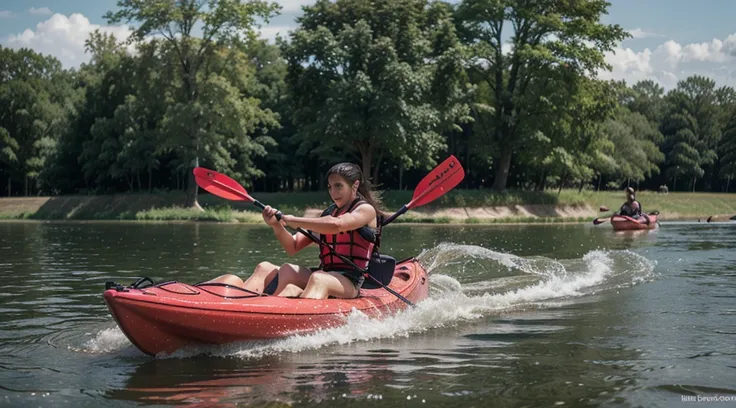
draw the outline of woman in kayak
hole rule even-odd
[[[378,231],[379,200],[373,194],[359,166],[349,163],[341,163],[332,167],[327,174],[328,190],[333,203],[319,218],[297,217],[290,215],[283,215],[280,222],[276,218],[277,209],[266,206],[262,214],[265,221],[272,229],[287,254],[293,255],[315,242],[300,233],[291,234],[285,227],[300,227],[319,234],[321,239],[362,268],[367,267],[375,244]],[[324,246],[320,246],[320,267],[309,268],[288,263],[280,267],[268,262],[261,262],[245,282],[235,275],[223,275],[211,281],[242,287],[250,291],[262,292],[278,274],[278,286],[274,292],[276,296],[325,299],[331,296],[337,298],[356,298],[364,279],[361,273],[332,254]]]
[[[631,187],[627,187],[625,190],[627,200],[615,214],[621,216],[627,216],[632,218],[637,219],[643,216],[649,224],[649,217],[642,212],[642,208],[641,203],[636,200],[635,195],[635,190]]]

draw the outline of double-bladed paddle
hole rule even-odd
[[[593,220],[593,224],[596,225],[602,224],[610,219],[610,217],[600,217]],[[604,206],[600,206],[599,209],[600,212],[604,212],[611,211],[606,207]]]
[[[395,213],[383,221],[382,225],[384,226],[390,223],[410,209],[429,203],[440,197],[458,185],[464,179],[465,173],[462,166],[453,154],[437,166],[426,176],[420,181],[415,190],[411,201],[402,207]]]
[[[465,173],[460,163],[454,156],[450,156],[423,178],[415,189],[412,200],[383,222],[381,225],[385,226],[410,209],[426,204],[440,197],[456,186],[463,180]],[[248,194],[244,187],[228,176],[202,167],[196,167],[194,171],[195,180],[199,186],[214,195],[231,200],[240,201],[249,201],[261,209],[265,209],[265,205]],[[325,246],[335,255],[345,262],[359,270],[364,271],[364,269],[357,266],[348,258],[336,253],[333,248],[310,232],[298,227],[297,231],[305,235],[318,244]],[[412,306],[414,304],[366,272],[369,278],[404,302]],[[279,211],[275,216],[280,220],[282,215]]]

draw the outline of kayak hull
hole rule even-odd
[[[627,216],[615,216],[611,217],[610,222],[615,232],[616,231],[639,230],[655,229],[657,224],[657,215],[653,214],[648,215],[650,223],[649,224],[644,216],[635,219]]]
[[[167,282],[139,289],[118,287],[106,290],[103,295],[109,310],[126,337],[139,349],[147,354],[171,353],[187,345],[198,344],[223,344],[233,342],[281,338],[297,334],[307,334],[318,330],[344,325],[348,314],[355,308],[373,319],[391,315],[406,308],[407,304],[383,288],[371,289],[361,289],[361,297],[354,299],[330,299],[322,300],[261,296],[234,287],[216,284],[206,284],[190,285],[178,282]],[[429,292],[429,281],[426,271],[415,258],[397,264],[394,275],[389,287],[413,303],[426,299]]]

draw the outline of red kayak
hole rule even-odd
[[[637,219],[627,216],[616,215],[611,217],[610,222],[615,231],[638,230],[655,229],[657,224],[657,214],[648,214],[649,222],[647,220],[643,215]]]
[[[240,341],[272,339],[308,333],[345,324],[345,316],[355,308],[373,319],[389,315],[406,308],[408,304],[385,289],[361,289],[360,297],[353,299],[332,299],[322,300],[287,298],[259,294],[235,287],[220,284],[204,283],[193,285],[177,282],[165,282],[157,285],[135,288],[135,284],[128,287],[113,285],[104,292],[104,298],[111,313],[121,329],[132,343],[143,352],[152,355],[163,352],[170,353],[188,344],[221,344]],[[394,275],[388,287],[412,302],[416,303],[427,298],[429,290],[428,276],[423,266],[414,257],[396,264]]]

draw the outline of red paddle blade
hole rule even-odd
[[[196,167],[193,172],[195,177],[195,181],[200,187],[214,195],[230,200],[245,201],[254,201],[254,199],[248,195],[247,191],[238,182],[227,176],[218,172],[201,167]]]
[[[439,165],[420,181],[416,188],[411,202],[407,205],[407,209],[426,204],[438,198],[456,186],[464,179],[465,173],[463,167],[454,155],[452,155]]]

